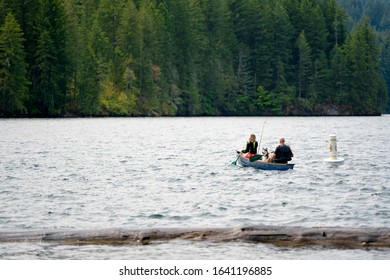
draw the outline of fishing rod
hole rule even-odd
[[[266,122],[264,122],[261,133],[260,138],[259,145],[258,149],[259,148],[260,151],[261,145],[262,137],[264,129]]]

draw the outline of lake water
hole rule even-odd
[[[28,119],[0,119],[0,230],[65,229],[98,229],[120,227],[132,229],[169,228],[237,227],[253,225],[290,226],[390,227],[390,153],[388,149],[390,134],[390,115],[378,117],[287,117],[152,118]],[[264,244],[173,241],[146,245],[99,246],[95,245],[70,245],[46,243],[0,243],[0,259],[390,259],[390,249],[346,250],[313,247],[303,248],[280,247]],[[232,165],[237,156],[235,150],[244,148],[250,133],[255,133],[262,147],[276,148],[280,136],[284,136],[294,152],[295,169],[288,171],[264,171]],[[332,132],[337,134],[339,156],[345,159],[344,164],[334,165],[322,162],[329,157],[329,136]]]

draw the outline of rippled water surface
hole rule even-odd
[[[42,119],[0,120],[0,230],[55,229],[98,229],[115,227],[136,228],[177,227],[185,228],[204,227],[234,227],[254,225],[369,227],[390,227],[390,154],[387,149],[390,136],[390,115],[379,117],[314,117],[266,118],[262,117],[218,118],[154,118]],[[229,259],[233,258],[312,259],[390,259],[390,250],[342,250],[318,248],[283,248],[262,244],[182,242],[175,241],[144,246],[76,246],[52,244],[0,244],[0,259]],[[243,149],[250,133],[256,133],[262,147],[276,148],[279,136],[284,136],[294,152],[294,171],[262,171],[230,164],[236,159],[235,149]],[[329,156],[328,139],[331,133],[337,133],[339,156],[345,159],[344,165],[333,165],[322,162]]]

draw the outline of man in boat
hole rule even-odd
[[[275,150],[274,152],[270,153],[269,157],[266,160],[265,158],[265,162],[282,163],[286,164],[287,162],[292,160],[293,154],[290,147],[289,146],[285,144],[285,140],[283,137],[279,139],[279,144]]]
[[[241,153],[245,153],[245,158],[249,158],[256,155],[257,154],[258,142],[257,143],[255,134],[251,134],[248,141],[247,140],[246,149],[241,151]]]

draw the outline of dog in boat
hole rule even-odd
[[[263,159],[268,159],[269,157],[269,153],[268,148],[262,148]]]

